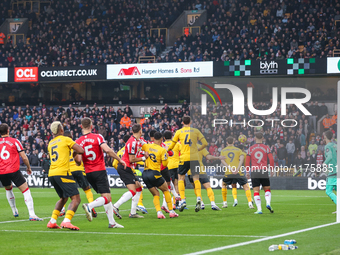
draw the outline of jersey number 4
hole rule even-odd
[[[188,133],[185,137],[184,144],[187,145],[191,146],[192,144],[191,139],[189,139],[189,135]]]

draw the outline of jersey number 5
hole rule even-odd
[[[51,152],[52,156],[56,156],[53,158],[52,159],[53,163],[54,162],[58,160],[59,155],[57,151],[54,151],[59,147],[56,145],[51,148]]]
[[[87,157],[88,160],[92,161],[96,159],[96,155],[94,151],[90,151],[90,150],[92,147],[92,145],[87,145],[89,146],[84,147],[85,151],[85,155],[88,156],[92,155],[90,156],[92,157]]]

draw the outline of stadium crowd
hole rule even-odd
[[[144,139],[149,140],[149,132],[154,129],[161,132],[168,130],[173,132],[182,127],[182,116],[191,115],[193,119],[193,126],[199,129],[206,138],[209,144],[207,149],[212,156],[219,156],[221,151],[226,145],[226,138],[231,135],[237,139],[242,134],[247,136],[246,149],[254,143],[254,133],[261,130],[264,134],[264,143],[270,146],[274,157],[276,166],[283,166],[293,164],[322,164],[324,148],[322,134],[318,134],[316,126],[318,120],[329,113],[324,103],[312,102],[307,109],[314,115],[307,117],[294,107],[288,107],[288,115],[284,118],[280,113],[280,105],[272,115],[265,117],[267,119],[293,119],[297,121],[296,127],[283,128],[279,121],[266,121],[263,116],[256,116],[247,111],[245,116],[232,116],[232,106],[228,104],[214,106],[209,103],[208,108],[208,115],[201,117],[199,105],[188,104],[185,100],[181,107],[172,107],[167,104],[159,110],[154,109],[149,119],[141,118]],[[111,106],[98,107],[95,103],[92,108],[88,105],[84,108],[76,108],[71,105],[67,107],[46,107],[28,106],[24,107],[8,106],[2,109],[0,113],[0,123],[7,123],[10,127],[10,136],[20,139],[32,166],[42,166],[46,163],[48,141],[52,139],[50,128],[51,123],[56,119],[62,122],[65,130],[70,130],[74,139],[80,138],[81,134],[80,122],[82,117],[90,117],[94,124],[93,132],[102,134],[110,147],[117,151],[123,147],[123,136],[131,131],[132,125],[137,122],[129,105],[118,109]],[[336,121],[337,115],[332,115],[330,129],[335,134],[333,139],[336,143]],[[235,123],[226,125],[212,124],[214,119],[224,119]],[[255,109],[269,109],[268,103],[255,103]],[[284,123],[287,127],[294,124],[291,120]],[[107,157],[106,165],[111,167],[112,163]],[[247,125],[248,120],[255,120],[250,123],[254,128]],[[246,121],[243,126],[243,117]],[[204,162],[209,165],[211,161]],[[260,120],[263,120],[263,128]]]
[[[273,1],[267,0],[247,1],[205,1],[201,0],[179,1],[140,1],[104,0],[98,1],[90,0],[52,1],[42,9],[38,16],[28,8],[20,7],[9,12],[11,8],[9,0],[0,3],[1,11],[0,20],[1,24],[6,18],[28,18],[32,23],[25,40],[18,40],[15,46],[10,39],[6,44],[0,45],[0,66],[79,66],[98,65],[108,63],[137,63],[139,56],[156,56],[156,62],[199,61],[220,61],[250,59],[271,60],[289,58],[329,57],[334,49],[340,49],[340,33],[336,28],[335,21],[340,18],[340,3],[336,0],[316,1]],[[201,32],[182,36],[175,42],[170,52],[162,58],[160,54],[165,48],[165,34],[150,33],[150,28],[168,28],[184,10],[207,10],[207,22],[201,26]]]

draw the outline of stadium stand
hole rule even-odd
[[[225,0],[203,1],[199,0],[185,1],[122,1],[67,0],[63,1],[53,1],[41,8],[38,15],[26,6],[12,5],[7,1],[0,3],[1,11],[1,24],[7,18],[28,18],[31,25],[26,40],[18,40],[14,46],[11,39],[4,40],[4,44],[0,44],[0,66],[76,66],[99,65],[105,63],[137,63],[140,56],[153,57],[155,62],[200,61],[221,61],[250,59],[271,60],[289,58],[322,58],[333,55],[333,51],[340,50],[340,33],[336,25],[340,17],[340,5],[338,1],[328,0],[320,2],[316,0],[306,1],[279,1],[259,0],[229,1]],[[168,53],[161,57],[160,53],[165,49],[165,34],[150,34],[150,28],[168,28],[184,10],[206,10],[208,15],[206,23],[201,26],[200,33],[184,35],[178,38]]]

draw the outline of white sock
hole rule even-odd
[[[93,208],[94,208],[102,206],[105,204],[105,200],[104,197],[100,197],[98,198],[92,202],[88,204],[88,205],[91,211]]]
[[[58,221],[56,219],[52,218],[50,220],[51,223],[56,223]]]
[[[9,190],[6,189],[6,196],[8,201],[13,213],[13,215],[18,212],[17,211],[15,200],[15,197],[13,192],[13,188]]]
[[[261,203],[261,199],[259,195],[255,195],[257,196],[254,196],[255,203],[257,207],[258,211],[262,211]]]
[[[125,192],[121,197],[114,205],[116,208],[119,208],[122,204],[126,202],[133,197],[131,192],[129,191]]]
[[[171,188],[171,192],[176,199],[178,196],[178,195],[175,189],[173,182],[171,180],[170,184]]]
[[[163,201],[162,208],[163,206],[168,209],[167,202],[166,202],[164,194],[163,195]]]
[[[29,216],[32,217],[30,216],[35,216],[34,208],[33,199],[31,195],[30,189],[28,189],[23,193],[25,202],[29,212]]]
[[[234,199],[234,203],[238,203],[238,200],[236,199]]]
[[[71,222],[71,220],[65,217],[63,221],[64,222]]]
[[[215,201],[211,201],[211,206],[215,206],[216,205]]]
[[[108,219],[109,220],[109,224],[113,225],[114,223],[115,225],[115,221],[113,215],[112,203],[111,202],[105,205],[104,206],[105,211]]]
[[[142,192],[140,191],[141,192],[136,192],[136,195],[132,198],[131,209],[131,214],[136,214],[136,211],[139,199]]]
[[[271,201],[271,192],[270,191],[266,191],[265,194],[266,205],[270,205]]]

